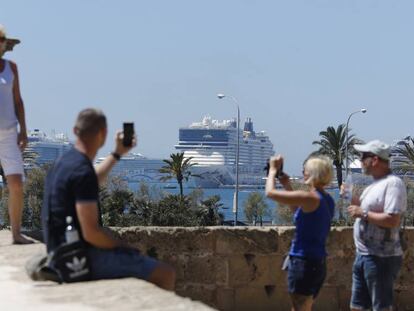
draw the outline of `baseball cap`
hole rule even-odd
[[[20,40],[15,38],[11,38],[7,37],[7,35],[6,30],[4,26],[0,24],[0,37],[5,37],[6,39],[6,51],[12,51],[15,45],[20,43]]]
[[[359,144],[354,145],[355,150],[362,153],[368,153],[368,152],[376,155],[380,158],[384,160],[389,160],[390,154],[390,146],[387,144],[379,140],[374,140],[364,144]]]

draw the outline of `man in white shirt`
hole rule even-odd
[[[361,153],[361,162],[364,173],[373,177],[375,181],[365,189],[359,198],[353,198],[352,205],[348,207],[349,214],[356,219],[354,225],[354,239],[357,253],[353,268],[353,279],[351,305],[351,310],[363,310],[367,309],[380,310],[392,310],[393,302],[393,285],[401,267],[403,251],[400,243],[399,230],[401,218],[406,209],[407,201],[406,186],[400,178],[392,174],[389,164],[390,146],[378,140],[374,140],[363,145],[354,145],[355,149]]]
[[[22,152],[27,144],[26,124],[23,101],[20,94],[18,72],[16,64],[3,58],[5,52],[13,49],[13,46],[19,42],[19,40],[7,38],[5,28],[0,24],[0,163],[5,176],[9,193],[8,204],[11,227],[12,229],[13,243],[18,244],[33,243],[21,235],[21,221],[23,205],[23,167]],[[16,126],[19,125],[19,132]]]

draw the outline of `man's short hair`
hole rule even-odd
[[[88,108],[81,111],[78,115],[75,125],[75,133],[78,137],[82,138],[94,136],[99,133],[99,131],[107,127],[106,117],[103,112],[99,109],[92,108]]]

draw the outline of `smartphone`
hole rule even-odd
[[[123,145],[126,147],[131,147],[134,135],[134,123],[128,122],[124,122],[123,125]]]

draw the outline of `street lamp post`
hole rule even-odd
[[[238,211],[238,204],[239,182],[239,164],[240,142],[240,111],[238,102],[235,97],[220,93],[216,95],[220,99],[227,97],[231,98],[235,103],[237,107],[237,137],[236,158],[236,176],[235,189],[233,201],[234,225],[235,226],[237,225]]]
[[[346,127],[346,134],[345,151],[345,178],[347,178],[348,174],[348,132],[349,122],[352,116],[357,113],[361,112],[362,113],[366,113],[367,111],[368,110],[364,108],[357,111],[352,112],[349,116],[347,120]]]

